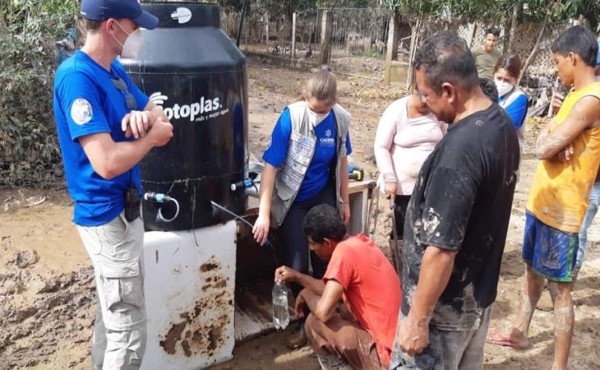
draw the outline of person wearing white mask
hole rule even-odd
[[[132,82],[117,57],[134,57],[141,46],[140,26],[149,30],[158,27],[159,19],[142,9],[137,0],[81,0],[81,14],[85,21],[87,36],[83,48],[61,63],[56,72],[54,84],[54,113],[69,193],[74,200],[74,222],[94,268],[98,303],[92,350],[92,369],[139,369],[145,352],[147,331],[144,295],[142,250],[144,230],[139,214],[139,200],[142,190],[138,163],[152,148],[166,145],[173,135],[173,127],[160,107],[155,106]]]
[[[521,60],[517,54],[508,54],[499,58],[494,68],[494,80],[498,93],[498,104],[504,109],[511,119],[516,128],[520,146],[523,147],[524,141],[524,135],[523,124],[526,117],[528,100],[526,94],[521,91],[516,85],[521,71]]]
[[[303,99],[286,107],[280,116],[273,130],[270,144],[263,156],[266,165],[261,175],[259,213],[253,229],[254,238],[261,246],[266,242],[271,226],[279,227],[282,244],[284,248],[284,261],[285,265],[304,274],[309,272],[309,254],[314,278],[322,278],[328,265],[310,251],[302,226],[305,216],[312,207],[321,204],[327,204],[338,209],[344,223],[347,224],[350,216],[348,185],[348,156],[352,151],[349,134],[350,114],[336,102],[337,85],[334,75],[325,67],[310,77],[303,92]],[[300,325],[298,332],[288,340],[288,346],[294,348],[304,345],[306,341],[304,326]],[[298,294],[302,286],[293,283],[291,287],[294,294]]]

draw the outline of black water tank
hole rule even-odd
[[[157,219],[158,206],[146,200],[143,204],[143,214],[146,230],[187,230],[211,225],[220,222],[223,216],[212,212],[211,200],[241,214],[246,208],[247,198],[243,193],[230,191],[230,184],[244,179],[247,155],[247,118],[248,114],[246,64],[245,57],[226,34],[220,28],[220,14],[218,5],[190,3],[143,3],[144,8],[157,16],[160,21],[159,27],[151,31],[143,30],[144,43],[136,60],[122,60],[124,66],[136,84],[157,104],[161,105],[174,127],[174,137],[165,147],[153,149],[141,163],[143,191],[160,192],[176,198],[181,206],[179,216],[169,223]],[[174,215],[173,203],[169,203],[161,209],[166,220]]]

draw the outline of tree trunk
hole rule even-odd
[[[516,35],[517,24],[517,20],[519,12],[519,9],[521,6],[520,2],[515,2],[517,3],[513,6],[513,10],[512,14],[509,34],[508,43],[507,43],[504,51],[505,53],[509,53],[513,51],[513,45]]]
[[[476,38],[478,23],[476,22],[474,23],[473,24],[473,31],[471,32],[470,39],[468,45],[469,45],[469,49],[472,49],[473,47],[473,43]]]
[[[392,55],[392,60],[397,60],[398,58],[398,46],[400,31],[400,25],[402,18],[400,13],[399,10],[395,10],[393,15],[394,19],[394,26],[395,24],[393,36]]]
[[[397,59],[398,40],[401,16],[398,10],[394,10],[394,12],[391,16],[389,22],[388,35],[386,56],[385,65],[385,82],[388,86],[391,82],[391,65],[393,60]]]
[[[407,71],[407,87],[410,88],[415,82],[415,73],[413,65],[414,58],[416,54],[417,44],[418,46],[420,32],[421,22],[421,17],[418,17],[416,22],[412,28],[411,37],[411,42],[409,54],[409,59],[408,63],[409,63]]]
[[[558,0],[556,0],[550,3],[549,2],[544,19],[537,38],[535,43],[527,59],[522,68],[521,73],[517,82],[517,85],[519,85],[520,81],[524,75],[527,69],[533,60],[538,51],[539,44],[547,25],[552,9]]]

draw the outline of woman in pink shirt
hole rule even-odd
[[[415,87],[410,95],[395,101],[386,109],[381,118],[377,129],[374,147],[375,157],[380,175],[378,183],[388,199],[393,199],[395,204],[394,210],[398,234],[398,238],[402,239],[406,209],[421,167],[438,142],[443,138],[447,130],[447,125],[437,119],[423,102]]]

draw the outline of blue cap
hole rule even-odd
[[[598,41],[598,50],[596,62],[596,66],[599,67],[600,67],[600,41]]]
[[[103,21],[111,18],[118,19],[126,18],[132,21],[139,26],[148,29],[153,29],[157,27],[159,23],[158,18],[143,9],[138,0],[81,0],[80,14],[86,19],[98,21]]]

